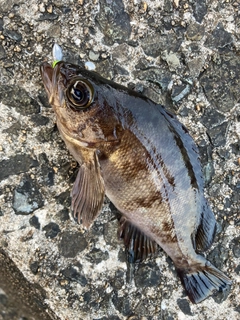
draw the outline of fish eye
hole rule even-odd
[[[91,103],[93,99],[93,88],[91,84],[85,80],[81,80],[75,79],[69,86],[67,89],[66,94],[72,107],[77,110],[84,109],[88,107]]]

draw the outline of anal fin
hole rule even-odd
[[[157,243],[144,234],[144,233],[131,223],[127,218],[123,217],[120,220],[119,235],[124,241],[124,243],[126,247],[128,259],[129,264],[130,263],[134,263],[134,262],[143,260],[152,255],[157,251],[158,247]]]

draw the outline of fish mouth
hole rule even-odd
[[[63,69],[62,73],[61,68],[64,62],[59,62],[53,67],[48,62],[43,62],[40,66],[40,72],[44,86],[46,90],[49,100],[49,102],[57,115],[58,120],[57,122],[59,131],[62,137],[70,143],[78,144],[83,147],[86,147],[90,144],[81,140],[77,135],[73,136],[73,133],[68,130],[64,124],[65,122],[61,115],[61,112],[59,112],[59,107],[64,107],[64,96],[63,91],[60,84],[59,85],[59,80],[65,81],[67,80]]]
[[[43,82],[45,88],[48,95],[50,105],[51,104],[52,104],[54,100],[54,96],[56,96],[58,89],[58,82],[60,71],[60,67],[61,69],[62,62],[58,62],[54,68],[48,63],[47,62],[43,62],[40,67],[40,72]]]

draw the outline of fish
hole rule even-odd
[[[88,229],[100,213],[106,195],[121,214],[119,225],[119,234],[125,245],[129,262],[140,261],[154,254],[160,246],[171,259],[191,302],[199,303],[217,291],[226,291],[232,283],[229,277],[212,265],[202,254],[212,245],[216,231],[216,219],[204,195],[204,184],[197,147],[185,126],[179,122],[176,116],[160,105],[140,93],[102,77],[97,73],[64,61],[55,61],[53,65],[43,61],[40,67],[41,76],[51,105],[55,113],[58,130],[68,149],[79,164],[79,170],[71,192],[71,209],[74,219]]]

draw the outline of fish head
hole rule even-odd
[[[115,90],[109,83],[109,81],[103,78],[95,72],[87,70],[75,65],[60,61],[53,68],[49,63],[45,62],[41,65],[40,70],[43,82],[48,95],[49,101],[53,108],[56,115],[58,128],[64,140],[73,141],[77,144],[83,147],[92,147],[100,143],[110,142],[119,140],[119,132],[121,132],[122,124],[118,112],[117,99]]]

